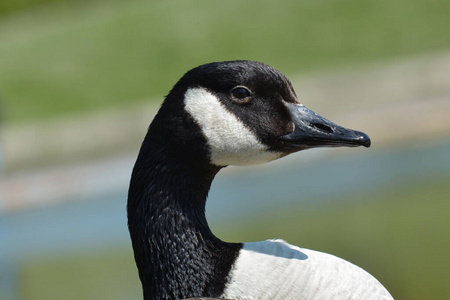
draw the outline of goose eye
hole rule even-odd
[[[240,101],[240,102],[245,101],[245,102],[250,100],[252,96],[251,92],[246,88],[244,87],[235,87],[231,92],[234,98]]]

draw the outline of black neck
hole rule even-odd
[[[174,149],[167,149],[167,144],[147,136],[135,165],[130,185],[128,203],[128,221],[135,257],[144,291],[144,299],[178,299],[203,296],[219,297],[224,288],[227,276],[242,244],[229,244],[221,241],[212,234],[206,221],[205,212],[206,199],[212,180],[220,168],[201,163],[186,165]]]

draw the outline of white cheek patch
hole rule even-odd
[[[193,88],[186,91],[184,101],[186,111],[190,114],[201,128],[210,148],[211,159],[211,163],[219,166],[234,165],[247,165],[264,163],[281,157],[281,153],[268,151],[267,146],[261,143],[255,135],[233,114],[227,110],[217,97],[205,89],[201,88]]]

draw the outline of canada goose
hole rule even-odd
[[[301,150],[318,147],[370,146],[370,139],[366,134],[338,126],[303,106],[298,99],[290,82],[279,72],[266,64],[250,61],[228,61],[202,65],[189,71],[175,84],[149,127],[133,170],[128,195],[128,222],[135,258],[143,288],[144,299],[178,299],[198,297],[237,299],[392,299],[387,290],[371,275],[355,265],[331,255],[293,246],[281,240],[274,240],[246,243],[227,243],[215,237],[209,228],[205,215],[205,203],[212,180],[219,170],[228,165],[246,165],[264,163]]]

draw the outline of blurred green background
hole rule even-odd
[[[372,149],[336,149],[298,154],[288,160],[249,169],[231,168],[219,175],[209,201],[208,220],[217,236],[230,242],[282,238],[293,244],[334,254],[356,263],[377,277],[397,299],[445,299],[450,292],[446,276],[450,263],[445,250],[449,248],[450,150],[448,112],[450,100],[450,2],[443,0],[422,1],[416,0],[367,1],[355,0],[318,1],[194,1],[109,1],[11,0],[0,3],[0,175],[0,299],[141,299],[141,290],[126,230],[125,210],[127,181],[140,143],[156,109],[175,82],[189,69],[206,62],[236,59],[258,60],[271,65],[290,77],[299,96],[306,105],[336,122],[368,133],[373,141]],[[269,187],[285,184],[296,188],[289,193],[276,192],[276,201],[246,191],[234,177],[243,178],[251,191],[261,189],[269,177]],[[279,174],[293,166],[307,170],[287,182]],[[226,203],[227,186],[232,185],[243,200]],[[317,194],[316,190],[328,190],[336,177],[351,178],[324,194]],[[255,173],[266,176],[253,181]]]

